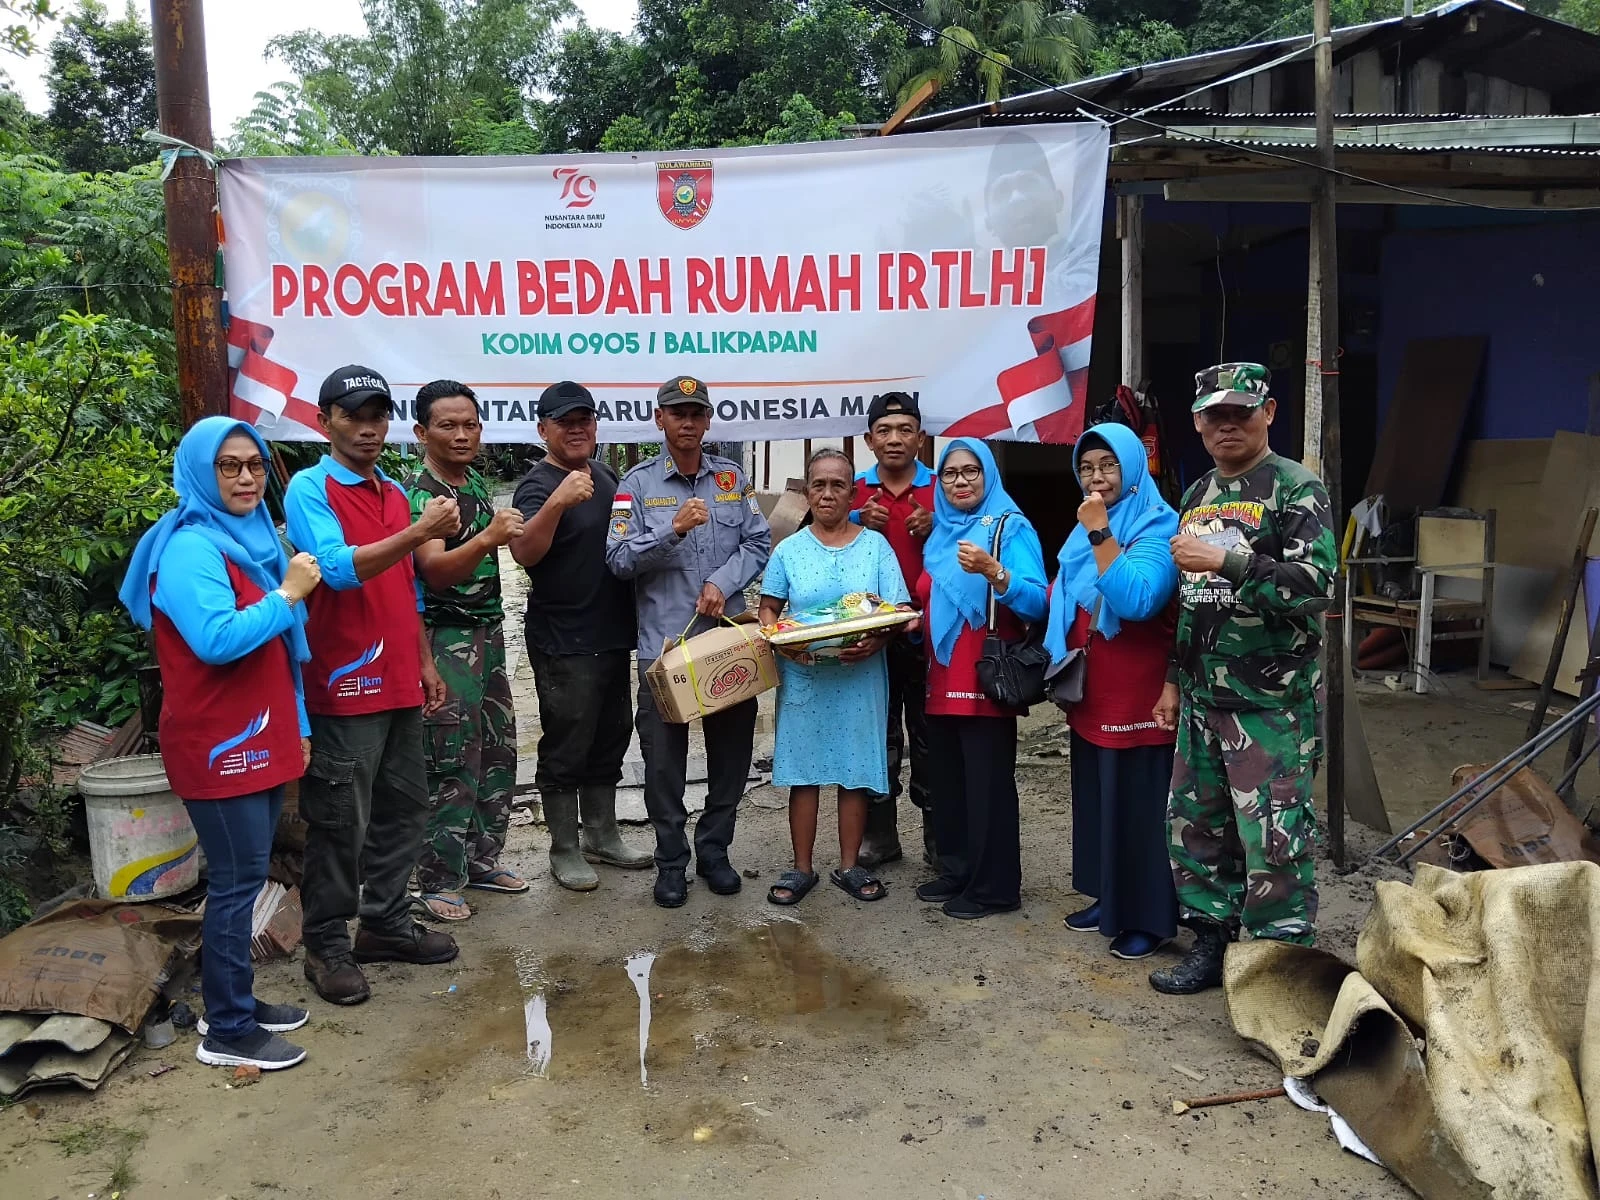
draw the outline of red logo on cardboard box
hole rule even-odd
[[[657,164],[658,205],[663,216],[675,227],[686,230],[696,227],[709,212],[713,198],[713,164],[709,161],[680,161]]]
[[[755,676],[750,664],[744,661],[736,661],[711,680],[708,689],[708,698],[716,700],[743,687]]]

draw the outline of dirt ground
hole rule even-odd
[[[605,872],[596,893],[563,893],[547,875],[541,829],[515,827],[507,860],[536,882],[525,897],[472,894],[477,916],[455,928],[463,953],[445,968],[373,967],[371,1003],[338,1010],[315,999],[295,960],[261,969],[258,993],[311,1008],[313,1022],[293,1037],[311,1052],[305,1065],[244,1087],[194,1061],[192,1032],[162,1052],[139,1050],[99,1093],[38,1094],[0,1113],[0,1195],[9,1200],[125,1195],[200,1200],[308,1197],[674,1197],[751,1194],[782,1200],[846,1196],[1026,1200],[1088,1194],[1169,1200],[1232,1197],[1396,1197],[1409,1194],[1382,1170],[1338,1149],[1323,1118],[1276,1099],[1172,1115],[1173,1099],[1277,1085],[1276,1073],[1233,1034],[1218,990],[1190,1000],[1154,994],[1144,976],[1175,951],[1138,965],[1112,960],[1099,936],[1066,933],[1060,918],[1081,903],[1070,887],[1069,770],[1060,756],[1035,757],[1018,769],[1024,802],[1024,909],[975,924],[950,921],[912,895],[925,870],[909,860],[887,868],[888,898],[860,905],[825,883],[794,911],[769,907],[763,893],[789,856],[781,796],[764,787],[747,797],[732,855],[753,879],[732,899],[695,887],[685,908],[668,912],[650,903],[651,873]],[[1419,811],[1446,793],[1452,767],[1514,746],[1527,716],[1506,708],[1518,695],[1475,693],[1464,681],[1453,696],[1423,698],[1368,688],[1363,703],[1379,776],[1395,815]],[[1380,871],[1340,877],[1323,870],[1323,944],[1350,956]],[[641,1007],[628,961],[650,952],[648,1048],[640,1064]],[[1043,711],[1027,724],[1024,742],[1036,752],[1055,742]],[[825,822],[819,866],[837,861]],[[1356,829],[1357,848],[1377,841]],[[530,1059],[549,1054],[546,1075]]]

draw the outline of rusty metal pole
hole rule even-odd
[[[215,180],[212,168],[196,155],[179,155],[166,181],[164,194],[178,374],[184,428],[207,416],[228,413],[227,363],[222,318],[222,293],[216,282],[217,229]],[[160,126],[162,133],[204,150],[213,149],[201,0],[150,0]]]
[[[1313,215],[1318,256],[1317,285],[1319,336],[1315,354],[1320,382],[1321,468],[1330,499],[1330,514],[1337,546],[1344,528],[1342,485],[1342,449],[1339,376],[1339,283],[1336,220],[1336,153],[1333,125],[1334,58],[1332,44],[1331,0],[1314,0],[1316,128],[1320,172]],[[1329,854],[1339,869],[1346,868],[1345,809],[1346,764],[1345,705],[1347,640],[1350,635],[1343,622],[1343,588],[1349,584],[1342,570],[1336,570],[1334,600],[1330,635],[1325,638],[1328,828]]]

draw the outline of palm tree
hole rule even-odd
[[[940,33],[923,35],[924,44],[906,54],[890,73],[889,83],[901,102],[930,78],[936,81],[946,99],[978,99],[991,103],[1006,95],[1050,84],[1066,83],[1081,77],[1096,38],[1093,24],[1067,0],[924,0],[920,18]]]

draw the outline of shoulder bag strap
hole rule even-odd
[[[997,633],[997,598],[991,581],[988,588],[986,631],[988,635],[993,636]],[[1000,518],[992,541],[991,554],[999,562],[1005,524],[1011,514],[1007,513]]]

